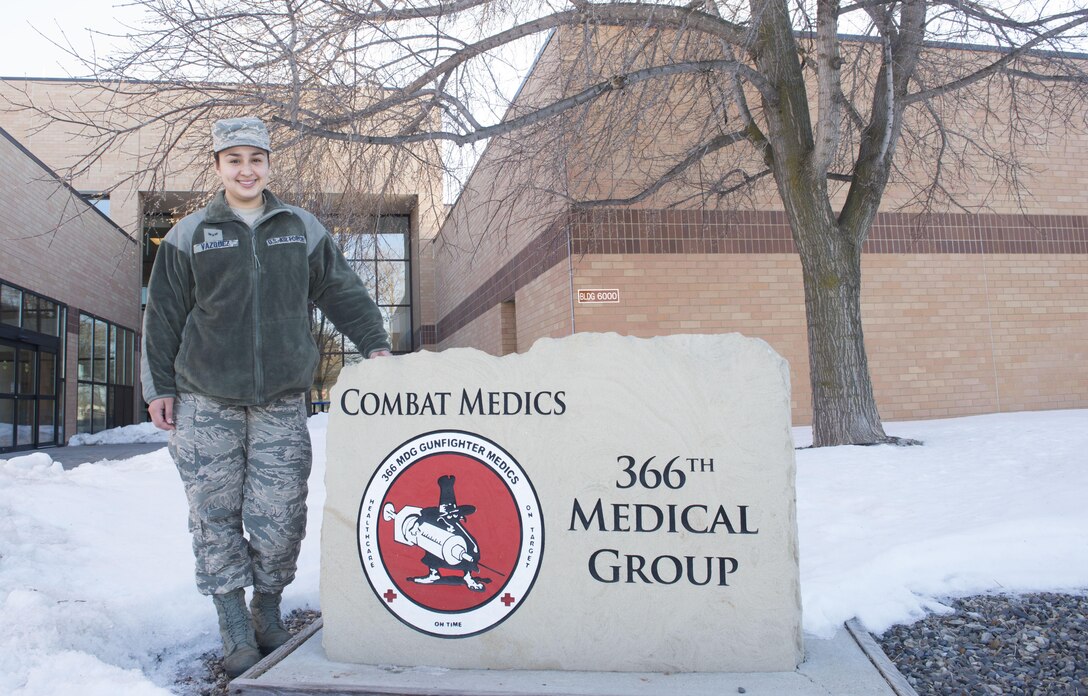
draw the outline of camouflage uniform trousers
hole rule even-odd
[[[278,593],[294,579],[301,542],[305,534],[307,482],[311,467],[311,445],[306,422],[306,404],[304,394],[288,396],[261,406],[235,406],[201,395],[183,394],[176,399],[174,414],[176,427],[168,446],[184,485],[190,508],[189,523],[196,560],[196,582],[201,594],[222,594],[251,584],[260,592]]]

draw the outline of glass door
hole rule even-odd
[[[60,433],[59,423],[62,419],[62,415],[58,409],[59,404],[58,395],[58,355],[45,349],[39,349],[37,356],[38,389],[37,393],[36,446],[59,445]]]
[[[15,367],[16,371],[16,448],[33,447],[35,443],[35,437],[36,405],[34,397],[36,390],[36,352],[31,348],[18,348]]]
[[[16,362],[17,350],[14,345],[4,342],[0,342],[0,452],[14,450],[16,437]]]
[[[58,413],[58,362],[56,353],[46,348],[18,342],[0,341],[0,452],[25,449],[59,444]]]

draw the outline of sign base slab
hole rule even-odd
[[[672,673],[453,669],[425,666],[411,667],[330,662],[322,646],[322,626],[320,618],[292,641],[231,683],[231,693],[253,696],[300,696],[336,694],[352,695],[419,696],[645,696],[652,694],[684,694],[688,696],[718,696],[732,693],[773,694],[783,696],[906,696],[915,694],[897,671],[881,671],[876,665],[888,660],[857,626],[843,628],[831,639],[823,640],[805,636],[805,661],[793,672]]]

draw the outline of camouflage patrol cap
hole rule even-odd
[[[226,149],[237,146],[251,146],[271,152],[269,133],[266,126],[260,119],[252,117],[243,117],[218,120],[214,123],[212,129],[213,152],[217,153]]]

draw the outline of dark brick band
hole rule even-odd
[[[575,254],[586,253],[712,253],[746,254],[796,253],[786,215],[779,211],[615,210],[575,213],[571,216],[573,249]],[[864,253],[985,253],[1088,254],[1088,216],[963,214],[914,215],[899,213],[883,213],[878,215],[863,249]]]
[[[786,215],[780,211],[729,211],[611,209],[576,212],[558,219],[434,326],[435,343],[444,340],[499,303],[512,300],[517,291],[568,256],[567,229],[571,230],[569,248],[575,257],[596,254],[796,254]],[[865,254],[1088,254],[1088,216],[1054,215],[943,214],[923,215],[880,213],[862,250]]]

